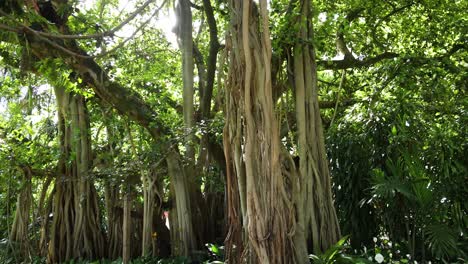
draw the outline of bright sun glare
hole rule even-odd
[[[174,11],[171,7],[163,7],[157,15],[155,19],[150,22],[151,25],[162,30],[168,42],[175,48],[177,47],[177,40],[176,35],[171,31],[176,24],[176,19]],[[135,7],[136,1],[132,0],[119,0],[118,7],[111,13],[116,15],[124,13],[128,14],[133,12],[138,8]],[[129,23],[116,33],[115,35],[123,39],[131,37],[135,30],[138,25],[134,23]],[[82,0],[78,5],[79,9],[87,11],[96,6],[97,0]],[[158,0],[155,8],[159,8],[162,3]],[[146,11],[143,16],[147,16],[151,11]],[[166,6],[169,1],[162,1]]]
[[[163,7],[155,19],[150,22],[152,26],[161,29],[169,43],[175,48],[177,48],[177,40],[176,36],[172,31],[172,30],[176,23],[176,19],[174,11],[171,7]],[[113,10],[111,14],[119,14],[123,13],[127,15],[133,12],[138,8],[135,5],[136,1],[132,0],[129,1],[125,0],[119,0],[118,7]],[[123,40],[130,37],[131,37],[139,23],[130,23],[114,34]],[[97,0],[82,0],[77,6],[82,12],[86,12],[96,6]],[[7,100],[0,100],[0,115],[4,116],[7,112]],[[31,118],[33,122],[37,122],[41,117],[39,114]],[[23,87],[21,93],[23,97],[26,95],[27,87]],[[43,93],[45,88],[50,88],[48,85],[46,86],[41,86],[39,93]],[[144,11],[143,17],[148,16],[151,11],[148,9],[145,13]],[[158,8],[162,4],[159,0],[155,8]],[[168,0],[164,2],[167,4]],[[123,16],[122,20],[126,18]]]

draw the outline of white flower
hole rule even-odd
[[[370,257],[368,257],[369,261],[372,261],[372,257],[368,256]]]
[[[408,254],[405,256],[409,259],[411,259],[411,255],[409,254]]]
[[[388,244],[389,248],[392,248],[392,242],[389,241]]]
[[[367,253],[367,249],[365,245],[364,248],[364,253]]]
[[[378,254],[375,255],[375,259],[378,263],[382,263],[384,260],[383,254],[382,256],[379,252]]]
[[[416,260],[414,260],[414,264],[418,264]]]
[[[373,238],[374,243],[377,243],[377,239],[378,238],[374,237]]]

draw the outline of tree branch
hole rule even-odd
[[[329,101],[319,101],[319,108],[322,109],[328,109],[335,108],[336,104],[337,105],[341,107],[345,107],[350,106],[359,102],[358,100],[352,99],[342,99],[344,100],[337,101],[339,100]],[[338,104],[336,103],[338,102]]]
[[[127,38],[121,42],[111,49],[107,51],[102,52],[96,55],[86,55],[77,53],[56,42],[44,37],[52,35],[56,36],[60,35],[63,36],[67,36],[59,34],[58,35],[40,31],[35,30],[27,26],[21,24],[21,28],[17,28],[11,27],[0,23],[0,29],[4,29],[8,31],[19,33],[22,32],[31,34],[48,44],[55,48],[60,50],[74,57],[81,58],[98,58],[103,57],[115,52],[126,44],[130,40],[134,38],[137,33],[141,31],[162,8],[167,0],[165,0],[162,5],[153,12],[150,17],[138,26],[131,36]],[[4,14],[4,11],[0,10],[0,14]],[[66,39],[72,40],[75,38],[63,38]]]
[[[155,0],[148,0],[133,12],[124,20],[118,25],[111,30],[100,33],[90,34],[86,35],[74,34],[66,34],[52,33],[41,31],[35,30],[17,21],[13,21],[18,24],[23,28],[42,36],[47,38],[68,39],[95,39],[105,37],[113,36],[117,31],[121,29],[142,12],[150,4]],[[168,0],[165,0],[162,4],[158,9],[161,9],[165,4]],[[7,14],[2,10],[0,10],[0,13],[4,15]]]
[[[205,90],[203,93],[203,97],[200,105],[202,118],[207,119],[209,118],[211,107],[211,102],[213,90],[216,67],[217,56],[220,46],[218,39],[218,34],[216,22],[210,0],[203,0],[203,7],[205,11],[209,28],[210,35],[209,48],[209,53],[207,61],[207,77]]]
[[[157,119],[157,113],[146,103],[142,99],[139,94],[136,93],[116,82],[112,81],[105,71],[91,58],[87,56],[86,52],[78,47],[76,42],[67,42],[68,46],[63,49],[55,48],[50,48],[50,44],[42,39],[44,38],[33,34],[28,40],[29,47],[32,53],[40,60],[48,58],[60,58],[84,81],[82,82],[92,88],[98,98],[115,108],[119,113],[124,115],[146,128],[154,139],[158,139],[163,134],[169,134],[169,129],[162,124]],[[81,56],[73,56],[78,53]]]
[[[195,9],[201,11],[199,10],[203,10],[203,7],[195,4],[196,3],[194,3],[190,1],[189,2],[190,6]]]
[[[358,9],[351,10],[346,16],[346,18],[344,22],[340,23],[340,24],[337,31],[336,38],[336,42],[337,52],[343,54],[345,59],[355,59],[348,47],[345,40],[344,35],[345,26],[344,23],[346,21],[350,24],[357,18],[358,18],[360,13],[365,10],[363,9],[365,8],[356,8]]]

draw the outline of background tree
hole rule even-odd
[[[87,6],[80,2],[7,0],[0,3],[0,99],[1,119],[0,184],[1,212],[6,216],[0,219],[2,262],[33,261],[36,256],[46,257],[51,262],[75,259],[122,258],[125,263],[139,256],[166,257],[172,254],[202,262],[207,253],[202,251],[207,242],[213,258],[223,259],[217,245],[226,241],[226,258],[231,262],[307,262],[312,252],[315,260],[340,258],[348,249],[339,233],[350,234],[351,247],[366,258],[381,254],[385,260],[404,261],[408,253],[414,260],[451,261],[465,257],[467,209],[464,205],[466,173],[466,33],[463,1],[334,1],[211,1],[133,1],[125,7],[118,1],[99,1]],[[159,29],[161,13],[178,10],[176,32],[181,43],[180,51],[168,40],[177,35]],[[168,217],[170,230],[164,225]]]

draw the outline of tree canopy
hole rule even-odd
[[[350,0],[326,1],[296,0],[124,0],[1,0],[0,5],[0,217],[0,263],[119,261],[126,263],[211,263],[216,260],[231,263],[400,263],[467,262],[468,191],[467,148],[468,8],[467,1],[424,0],[376,1]]]

